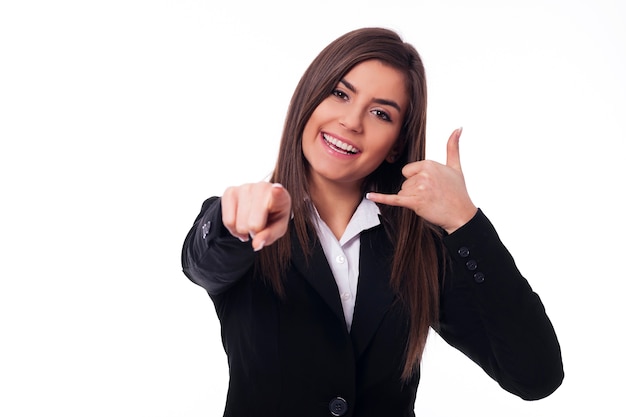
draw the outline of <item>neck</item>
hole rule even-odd
[[[339,241],[355,211],[362,199],[360,184],[350,184],[350,185],[327,182],[320,184],[310,180],[309,186],[311,198],[318,212],[320,217],[328,226]]]

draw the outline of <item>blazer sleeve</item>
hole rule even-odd
[[[213,197],[206,200],[203,204],[200,212],[184,241],[181,261],[184,274],[193,282],[205,288],[210,295],[217,295],[222,293],[232,286],[252,268],[255,254],[249,242],[243,242],[231,235],[222,223],[221,204],[221,198]]]
[[[506,390],[526,400],[535,400],[548,396],[560,386],[564,377],[560,346],[556,334],[540,299],[517,268],[511,255],[500,240],[495,228],[479,209],[474,218],[464,226],[442,239],[449,255],[449,261],[441,288],[440,321],[437,331],[447,342],[461,351],[480,366]]]

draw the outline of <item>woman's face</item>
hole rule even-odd
[[[303,153],[309,165],[309,180],[319,187],[329,183],[358,188],[364,179],[378,167],[392,151],[397,138],[400,132],[408,101],[404,73],[377,60],[369,60],[356,65],[338,84],[331,95],[322,101],[314,111],[304,128],[302,139]]]

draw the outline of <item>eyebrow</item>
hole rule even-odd
[[[378,104],[391,106],[398,110],[401,114],[402,111],[400,107],[395,101],[386,99],[378,98],[373,99],[373,101]],[[341,79],[340,82],[347,88],[354,93],[357,93],[357,89],[350,83],[344,79]]]

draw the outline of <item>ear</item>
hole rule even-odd
[[[399,151],[397,145],[391,149],[385,159],[387,161],[386,162],[390,163],[390,164],[395,162],[398,156]]]

